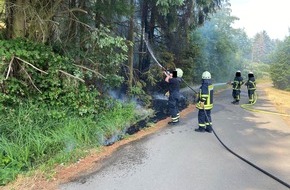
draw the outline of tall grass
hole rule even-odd
[[[71,113],[64,108],[49,108],[45,106],[35,105],[29,103],[20,105],[17,109],[7,110],[0,114],[0,184],[4,185],[15,178],[19,173],[26,172],[46,163],[58,163],[70,160],[74,151],[85,150],[86,148],[97,147],[103,144],[105,139],[109,137],[116,131],[123,130],[136,120],[133,105],[118,105],[102,114],[89,116],[81,116]]]

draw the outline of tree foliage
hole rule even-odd
[[[205,23],[203,27],[201,27],[192,34],[192,43],[190,51],[194,51],[191,54],[196,56],[190,56],[194,58],[191,64],[191,71],[193,76],[197,76],[192,79],[198,83],[200,79],[200,75],[204,70],[208,70],[212,73],[213,79],[217,82],[228,81],[236,70],[244,70],[244,63],[250,53],[250,49],[251,45],[250,41],[243,30],[233,28],[232,25],[237,18],[232,16],[231,15],[231,11],[228,6],[224,6],[220,11],[213,15],[210,20]]]
[[[277,49],[274,53],[272,59],[271,72],[271,78],[275,87],[276,87],[283,90],[290,90],[290,36],[287,36],[283,42],[279,44]]]
[[[187,50],[189,43],[189,35],[192,30],[201,25],[208,19],[209,15],[219,9],[222,4],[222,0],[201,0],[195,2],[191,0],[176,0],[172,1],[164,0],[153,0],[147,1],[143,0],[131,1],[126,0],[110,1],[96,0],[98,1],[71,0],[67,1],[57,0],[47,2],[38,0],[30,1],[26,0],[22,1],[6,0],[5,3],[7,17],[3,17],[6,23],[6,27],[3,31],[7,39],[11,39],[19,37],[26,38],[33,41],[44,43],[53,47],[53,51],[70,58],[77,64],[90,69],[100,74],[95,76],[89,75],[84,76],[87,84],[97,83],[98,88],[103,90],[108,87],[114,87],[126,80],[131,89],[135,84],[141,88],[146,87],[146,80],[141,73],[146,72],[151,66],[150,55],[139,54],[135,51],[145,52],[146,50],[143,39],[133,38],[142,36],[144,31],[148,34],[148,38],[154,49],[164,51],[159,54],[173,54],[174,67],[182,67],[181,57],[183,50]],[[128,54],[130,57],[129,70],[126,62]],[[124,53],[131,46],[129,54]],[[102,43],[107,43],[104,48]],[[124,38],[128,40],[125,44]]]
[[[84,74],[81,69],[71,64],[72,60],[66,57],[53,53],[51,49],[41,44],[21,39],[17,39],[13,40],[4,40],[0,41],[1,47],[0,56],[2,57],[0,67],[1,73],[6,74],[0,77],[1,109],[9,109],[9,107],[14,107],[25,102],[32,101],[36,103],[39,102],[46,105],[60,107],[65,106],[72,111],[76,111],[80,114],[94,113],[98,111],[99,100],[96,98],[101,94],[96,90],[91,90],[85,86],[83,78]]]
[[[261,31],[263,32],[257,33],[254,37],[253,41],[252,54],[252,61],[257,62],[269,63],[269,57],[271,53],[274,49],[275,48],[275,44],[273,40],[271,40],[266,31]]]

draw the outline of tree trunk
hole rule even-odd
[[[128,62],[129,70],[128,87],[128,92],[130,95],[132,87],[133,83],[133,73],[134,53],[134,45],[130,45],[128,51]],[[131,16],[129,22],[128,39],[129,42],[133,42],[134,40],[134,0],[131,0],[130,4],[131,4],[133,8]]]
[[[144,38],[146,38],[145,34],[146,34],[148,27],[148,23],[147,19],[148,15],[148,2],[144,0],[141,5],[141,15],[142,13],[141,20],[141,39],[139,49],[139,55],[138,53],[139,59],[139,63],[138,68],[140,72],[139,73],[143,71],[144,56],[143,52],[145,52],[147,47],[146,46],[144,42]]]
[[[14,38],[21,37],[25,37],[25,26],[26,22],[25,11],[24,7],[28,2],[28,0],[6,0],[6,14],[7,21],[6,19],[7,31],[7,38]]]

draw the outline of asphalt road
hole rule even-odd
[[[216,138],[213,133],[198,133],[193,130],[197,127],[197,112],[195,111],[183,118],[179,125],[166,127],[156,133],[146,137],[137,142],[126,145],[117,151],[109,158],[103,161],[99,170],[87,176],[83,176],[74,181],[60,186],[61,190],[184,190],[284,190],[289,189],[281,184],[238,158],[226,150],[219,142]],[[280,116],[256,112],[250,112],[243,109],[237,105],[232,105],[231,90],[229,89],[215,95],[215,104],[212,114],[214,130],[221,140],[232,150],[249,161],[283,181],[290,184],[290,128]],[[274,107],[269,102],[262,91],[258,90],[259,98],[254,108],[270,110],[275,111]],[[248,102],[246,90],[244,88],[241,99],[242,104]]]

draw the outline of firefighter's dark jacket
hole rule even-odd
[[[200,104],[202,102],[204,102],[204,108],[205,110],[209,110],[213,108],[213,86],[210,79],[203,79],[202,82],[201,86],[199,90],[199,95],[198,104],[197,102],[196,107],[199,109],[203,109]]]
[[[169,81],[169,86],[168,84],[169,88],[169,91],[170,95],[174,95],[179,93],[180,89],[181,78],[177,77],[175,78],[170,78]]]
[[[240,77],[235,77],[233,82],[231,83],[233,88],[233,90],[240,90],[242,85],[244,84],[243,77],[239,76]]]
[[[248,90],[256,90],[256,85],[255,78],[254,77],[250,77],[246,83],[244,84],[247,86]]]

